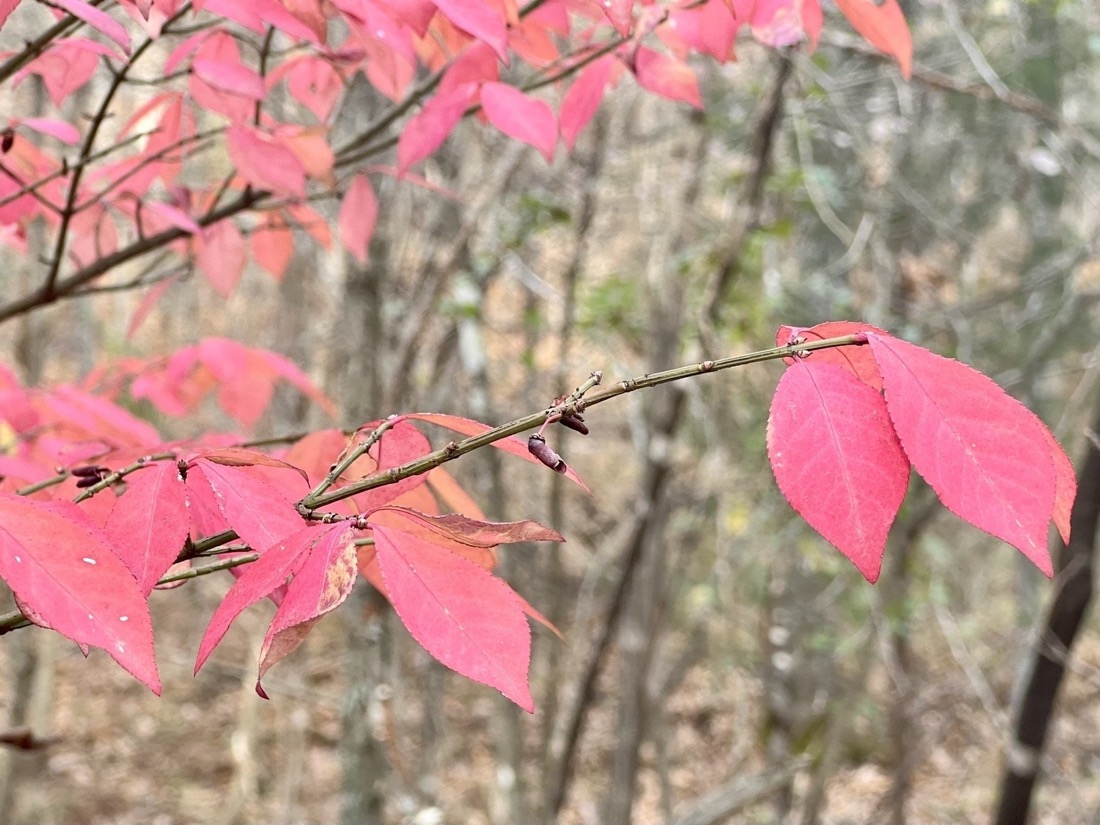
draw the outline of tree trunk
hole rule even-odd
[[[995,819],[996,825],[1023,825],[1028,822],[1034,789],[1038,779],[1043,749],[1053,715],[1054,707],[1072,647],[1083,624],[1093,591],[1093,566],[1097,525],[1100,514],[1100,449],[1092,438],[1086,441],[1084,460],[1078,473],[1078,490],[1071,517],[1072,534],[1070,544],[1057,554],[1054,598],[1033,655],[1030,672],[1006,756]],[[1091,428],[1092,432],[1100,431],[1100,402],[1098,402]]]

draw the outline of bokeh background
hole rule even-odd
[[[43,631],[20,630],[0,642],[0,715],[57,741],[42,752],[0,752],[0,823],[101,825],[409,823],[620,825],[750,823],[959,823],[991,820],[1011,729],[1045,613],[1057,589],[1012,549],[955,519],[914,479],[875,588],[799,520],[778,493],[766,462],[764,422],[781,366],[771,362],[627,397],[589,412],[590,436],[555,433],[555,445],[594,490],[589,498],[551,473],[483,451],[450,466],[491,517],[537,519],[567,535],[565,546],[513,546],[502,551],[501,574],[563,630],[565,643],[535,627],[532,716],[431,661],[367,587],[317,627],[304,646],[264,680],[271,702],[254,695],[256,656],[271,605],[250,609],[197,678],[190,674],[202,629],[232,579],[214,575],[152,597],[165,695],[158,700],[97,651],[86,662],[74,645]],[[125,330],[140,295],[119,291],[50,307],[0,326],[0,352],[27,382],[79,379],[107,357],[160,353],[218,334],[289,355],[339,404],[338,422],[291,389],[282,390],[253,434],[264,437],[416,410],[453,412],[495,424],[542,408],[599,368],[609,380],[771,345],[777,325],[861,319],[978,367],[1042,416],[1076,461],[1089,444],[1100,362],[1100,109],[1100,8],[1087,0],[905,3],[917,60],[911,83],[833,19],[817,52],[774,53],[742,39],[734,64],[698,63],[707,106],[702,114],[621,84],[577,145],[552,163],[472,121],[463,124],[423,172],[454,198],[385,179],[378,188],[383,212],[367,267],[304,239],[280,284],[252,269],[228,302],[197,279],[176,284],[132,339]],[[1074,651],[1045,756],[1035,822],[1064,825],[1100,820],[1100,634],[1090,618]],[[212,405],[186,420],[153,418],[177,437],[235,425]],[[5,250],[0,256],[12,292],[35,281],[35,268]],[[31,78],[5,106],[36,107],[44,94]],[[380,104],[364,84],[348,117],[368,119]],[[94,87],[71,101],[73,118],[94,98]]]

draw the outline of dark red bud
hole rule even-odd
[[[100,479],[105,471],[105,469],[95,465],[85,465],[72,468],[71,475],[82,478],[91,478]]]
[[[15,132],[9,127],[3,130],[0,134],[0,152],[5,154],[11,150],[14,144]]]
[[[559,421],[562,425],[583,435],[589,434],[589,430],[582,415],[577,414],[563,416]]]
[[[100,482],[99,477],[90,476],[86,477],[79,477],[75,487],[79,488],[88,488],[94,486]]]
[[[536,433],[530,436],[528,442],[528,449],[539,461],[556,472],[562,474],[566,472],[568,468],[563,459],[547,444],[542,436]]]

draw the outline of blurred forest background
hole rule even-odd
[[[75,647],[49,632],[19,631],[0,643],[3,715],[58,740],[44,752],[0,754],[0,822],[177,825],[184,823],[566,825],[761,823],[949,823],[989,821],[1040,626],[1057,589],[1009,547],[959,522],[914,480],[875,588],[797,518],[777,491],[765,458],[765,417],[780,367],[772,362],[626,398],[589,413],[590,436],[555,433],[555,445],[593,488],[591,499],[548,472],[483,451],[451,466],[492,518],[535,518],[567,535],[567,545],[505,548],[502,575],[564,631],[565,644],[537,627],[531,678],[538,709],[533,716],[432,662],[366,586],[264,682],[273,702],[255,696],[255,659],[269,605],[246,613],[198,679],[191,676],[197,640],[231,578],[212,576],[152,597],[165,695],[159,700],[99,654],[86,664]],[[778,54],[742,39],[737,63],[700,65],[707,108],[701,114],[621,84],[571,154],[548,165],[532,150],[467,121],[425,171],[452,198],[384,180],[382,221],[365,268],[340,251],[304,242],[280,285],[252,270],[229,302],[196,281],[177,285],[131,341],[124,332],[140,295],[122,291],[50,307],[0,328],[0,351],[28,382],[79,377],[108,355],[163,352],[213,334],[287,353],[340,404],[342,426],[408,410],[448,411],[494,424],[541,408],[600,368],[608,380],[771,345],[777,325],[862,319],[976,366],[1041,414],[1077,461],[1089,443],[1100,365],[1100,7],[1088,0],[904,3],[917,58],[911,83],[840,25],[828,25],[819,49]],[[1100,821],[1100,634],[1090,619],[1073,653],[1043,764],[1034,822],[1071,824]],[[260,437],[334,424],[304,398],[287,390],[255,431]],[[212,411],[192,420],[158,422],[169,436],[231,426]],[[31,266],[2,252],[6,279],[30,284]],[[365,121],[379,104],[363,85],[357,107]]]

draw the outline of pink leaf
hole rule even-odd
[[[305,523],[292,504],[274,487],[245,468],[224,466],[200,457],[189,470],[187,476],[188,489],[204,484],[212,491],[217,508],[230,526],[246,544],[260,553],[303,528]]]
[[[444,665],[471,679],[495,688],[528,712],[535,710],[527,679],[530,656],[530,631],[522,606],[512,589],[475,564],[414,536],[379,526],[373,529],[377,558],[394,610],[415,640]]]
[[[906,342],[873,332],[867,337],[883,377],[887,407],[899,439],[910,461],[951,511],[968,522],[1018,548],[1048,576],[1053,574],[1047,545],[1047,526],[1052,517],[1056,498],[1057,479],[1044,428],[1034,415],[987,377],[965,365]]]
[[[331,531],[344,528],[343,524],[325,525],[316,524],[302,529],[265,551],[258,560],[247,566],[216,609],[201,640],[194,669],[197,673],[239,614],[248,607],[264,598],[286,583],[287,578],[297,572],[305,561],[310,548]]]
[[[502,62],[508,64],[507,31],[505,19],[493,5],[482,0],[433,0],[434,5],[457,27],[468,34],[492,47]]]
[[[545,102],[529,96],[514,87],[498,82],[484,83],[481,92],[481,103],[490,122],[505,134],[538,149],[548,162],[552,161],[556,145],[558,130],[556,119],[550,107]]]
[[[491,427],[482,423],[454,415],[430,413],[412,413],[403,415],[404,418],[420,420],[446,428],[466,436],[476,436],[488,431]],[[541,462],[528,451],[527,443],[513,436],[491,442],[494,447],[541,466]],[[565,475],[589,493],[589,489],[572,468],[567,468]]]
[[[779,488],[794,508],[810,525],[848,557],[871,583],[877,580],[889,530],[908,488],[909,465],[892,427],[882,396],[836,365],[795,362],[783,375],[772,402],[767,435],[769,457]]]
[[[149,596],[159,579],[172,565],[181,551],[188,532],[189,517],[186,502],[186,491],[177,466],[170,462],[161,462],[127,477],[126,493],[117,500],[104,525],[104,531],[113,542],[116,552],[135,577],[143,594]]]
[[[197,256],[197,263],[216,292],[224,298],[228,298],[232,294],[240,280],[246,260],[246,255],[243,238],[232,219],[225,219],[206,227],[201,235]]]
[[[148,289],[135,309],[128,324],[125,337],[128,342],[148,317],[159,301],[163,298],[165,294],[177,281],[167,278],[158,282]]]
[[[82,0],[51,0],[52,4],[61,8],[106,36],[121,47],[127,55],[131,53],[131,46],[129,34],[124,27],[100,9],[90,5]]]
[[[403,130],[398,143],[398,168],[402,173],[436,151],[448,137],[474,100],[477,93],[477,84],[470,83],[461,85],[447,92],[441,92],[427,102],[422,110],[410,120]]]
[[[300,644],[319,618],[339,606],[349,595],[357,578],[357,556],[353,530],[345,524],[327,532],[318,540],[310,545],[304,561],[300,564],[269,627],[262,646],[256,691],[266,699],[266,694],[261,686],[262,678],[271,667],[291,652]]]
[[[639,85],[646,89],[670,100],[685,102],[697,108],[702,109],[702,101],[696,76],[687,64],[669,56],[641,46],[637,51],[635,63],[635,72]]]
[[[198,234],[202,233],[202,228],[190,215],[174,206],[156,201],[147,201],[142,204],[142,208],[164,219],[166,223],[192,234]]]
[[[46,504],[0,493],[0,576],[13,590],[21,610],[33,623],[55,630],[79,644],[103,648],[120,665],[159,695],[161,688],[155,662],[151,621],[146,602],[135,580],[101,533],[75,505],[64,502]]]
[[[267,95],[263,80],[258,73],[238,62],[205,58],[196,58],[192,63],[192,69],[195,75],[215,89],[223,92],[256,101],[261,100]]]
[[[295,153],[275,140],[251,127],[238,125],[229,127],[226,136],[228,152],[236,170],[247,181],[262,190],[269,190],[276,194],[305,198],[305,169]]]
[[[880,51],[892,56],[898,61],[903,76],[907,79],[911,76],[912,53],[913,49],[910,31],[897,0],[836,0],[838,7],[847,18],[855,30]]]
[[[360,174],[353,179],[344,196],[339,215],[339,222],[341,238],[345,246],[363,266],[367,264],[369,257],[369,244],[374,231],[378,213],[378,205],[374,192],[366,175]]]
[[[615,58],[608,55],[595,61],[582,69],[564,97],[560,109],[560,128],[562,137],[568,149],[572,151],[580,133],[590,121],[598,109],[610,80]]]
[[[55,138],[70,145],[79,143],[81,136],[79,130],[69,122],[46,118],[35,118],[31,117],[13,121],[13,124],[19,124]]]

